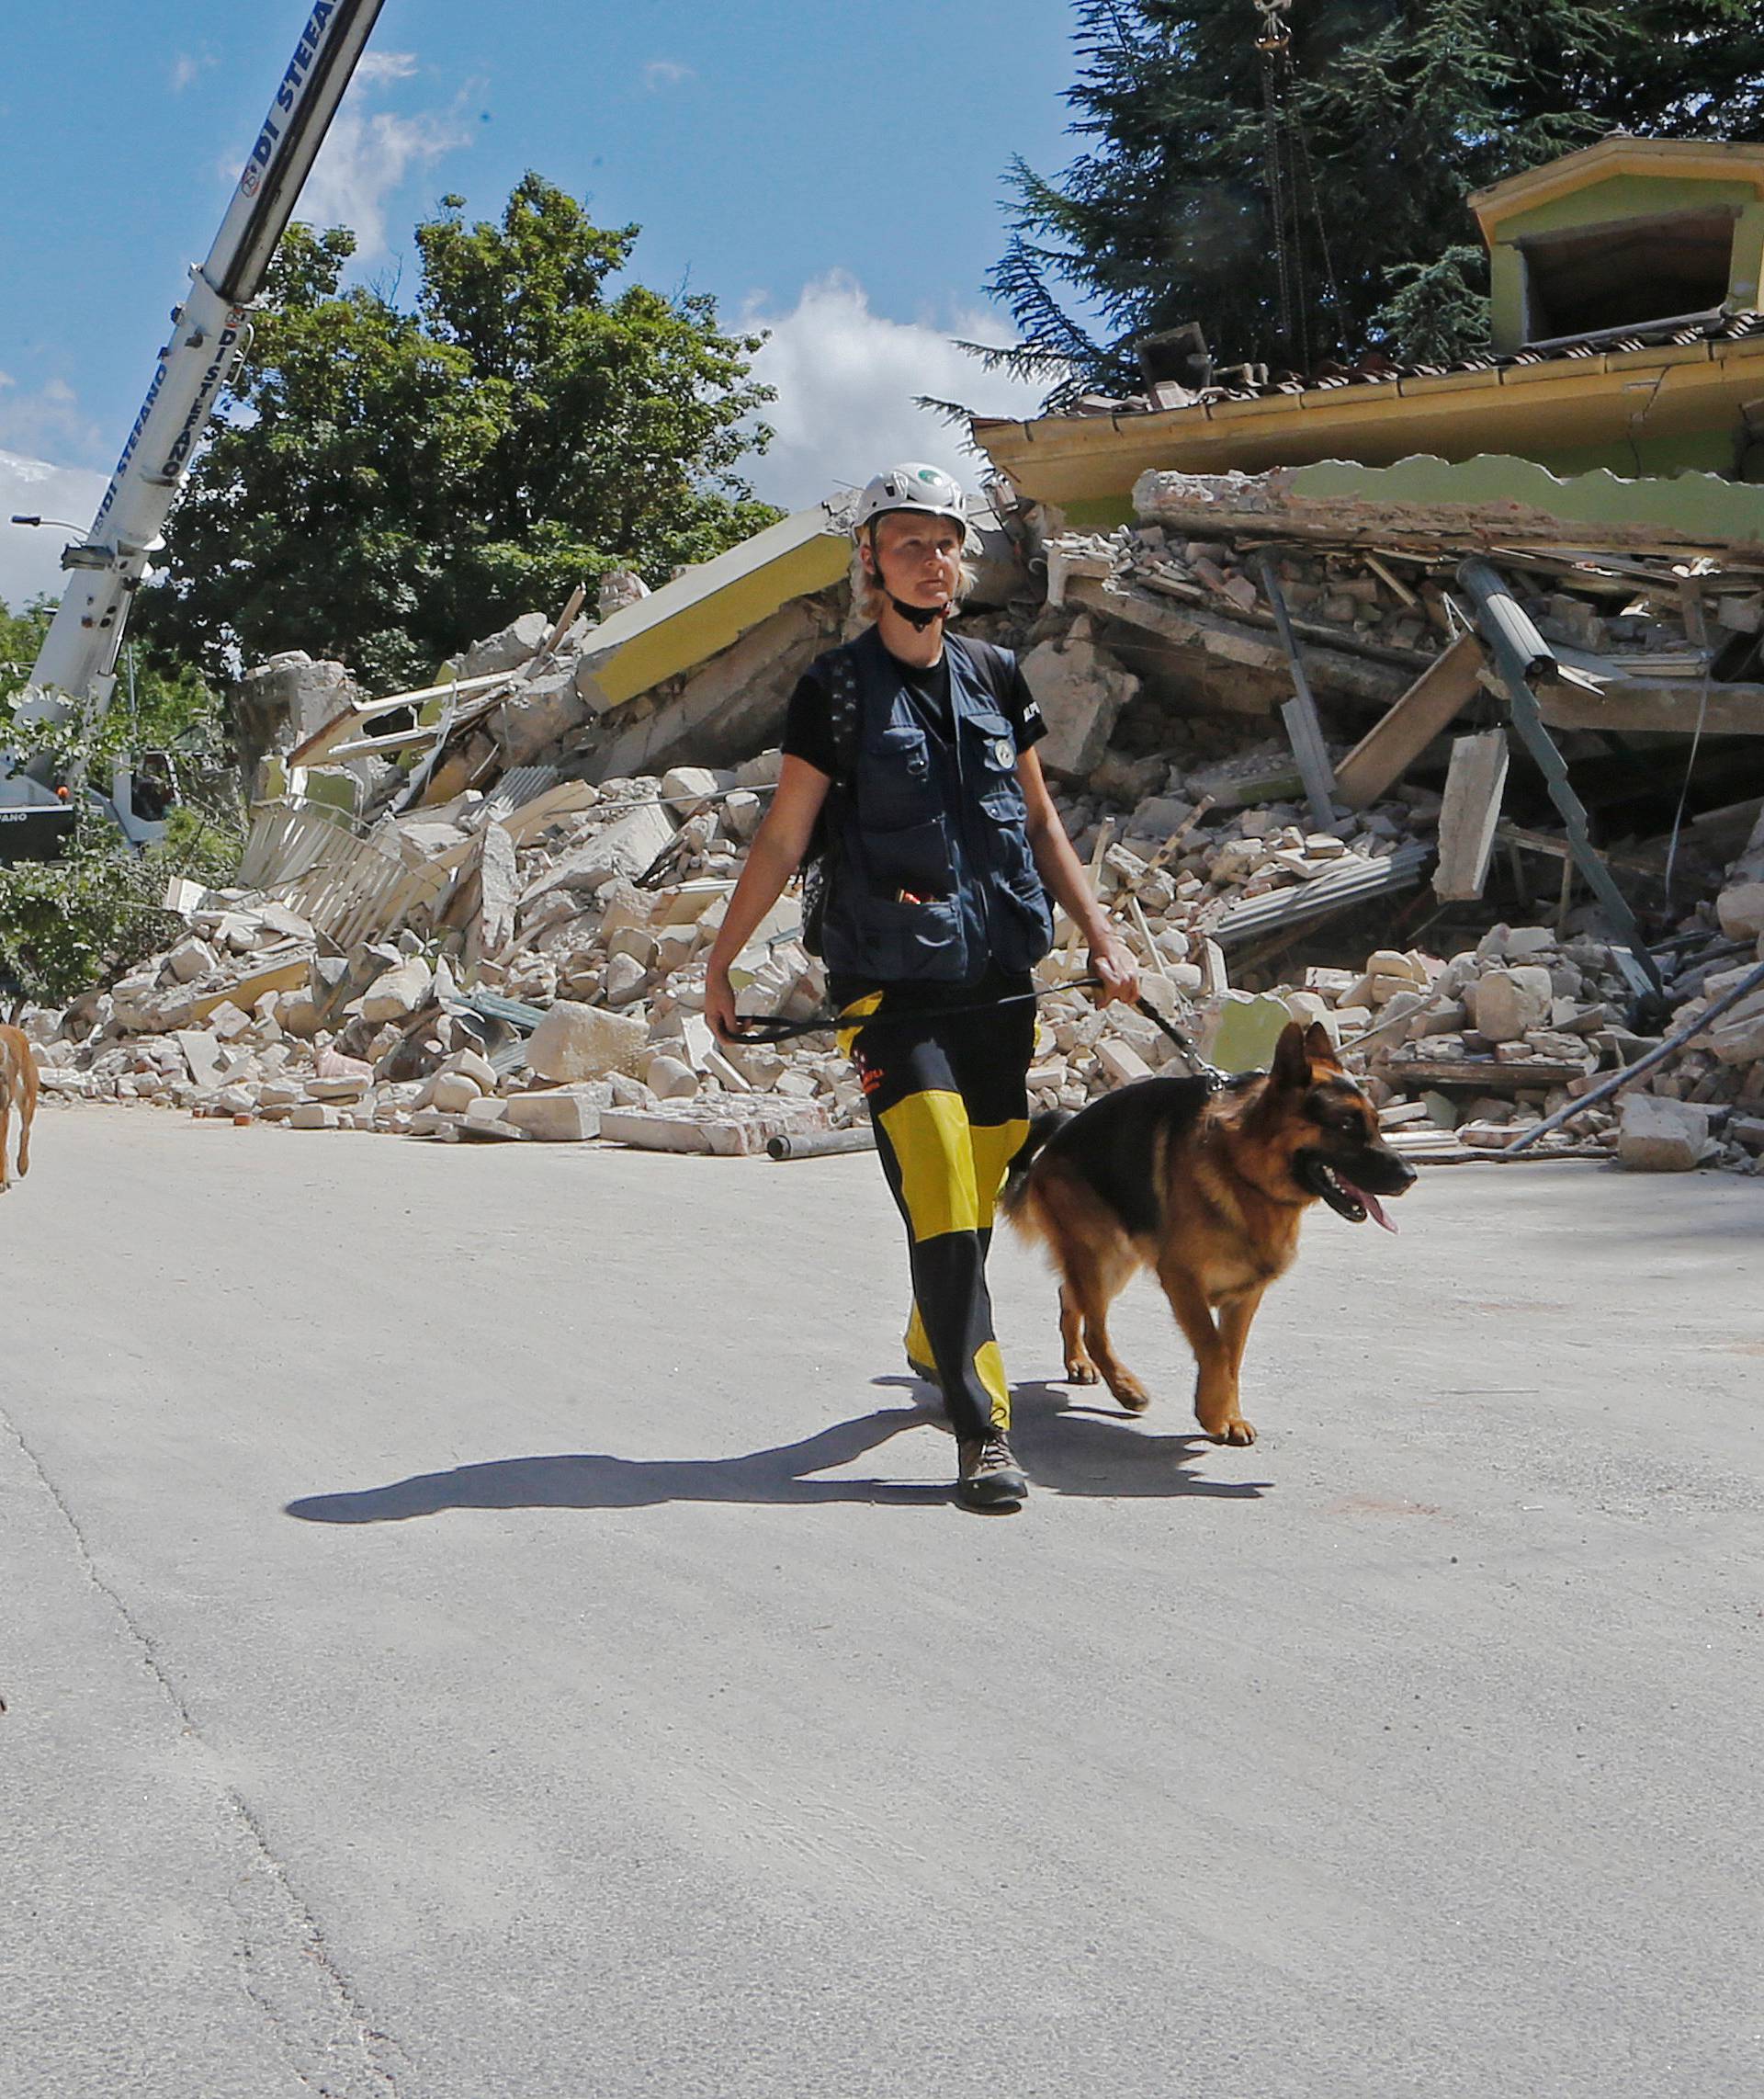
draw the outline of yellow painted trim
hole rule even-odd
[[[191,1009],[192,1018],[198,1022],[206,1021],[223,1003],[235,1003],[248,1013],[266,993],[292,990],[307,981],[310,972],[310,957],[305,956],[247,975],[222,991],[203,996]]]
[[[709,659],[794,598],[831,587],[847,573],[851,542],[842,535],[820,534],[780,559],[687,606],[663,624],[632,639],[607,662],[593,664],[591,674],[609,705],[617,705]]]
[[[1496,230],[1521,212],[1529,212],[1565,195],[1622,175],[1747,183],[1764,199],[1764,146],[1680,141],[1646,140],[1619,135],[1506,179],[1469,197],[1486,241],[1492,241]]]
[[[851,552],[850,538],[825,505],[788,516],[711,562],[695,565],[666,585],[605,620],[591,635],[582,667],[593,684],[582,687],[584,698],[598,710],[617,706],[717,654],[794,598],[830,587],[845,574]]]
[[[1276,404],[1227,403],[1131,418],[1048,417],[1033,424],[976,420],[974,436],[993,461],[1030,498],[1058,506],[1077,522],[1078,505],[1126,501],[1139,474],[1151,468],[1198,472],[1258,471],[1336,459],[1383,466],[1423,451],[1456,460],[1489,451],[1547,460],[1557,454],[1600,448],[1625,456],[1631,437],[1702,438],[1736,426],[1740,403],[1764,395],[1764,335],[1523,365],[1283,396]],[[1658,388],[1637,387],[1642,379],[1658,379]]]

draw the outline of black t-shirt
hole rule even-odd
[[[831,779],[838,768],[829,717],[829,688],[810,672],[800,678],[789,703],[782,748],[786,755],[800,758]],[[951,732],[950,671],[946,650],[937,664],[926,670],[892,659],[906,686],[912,709],[927,730],[947,741]],[[1046,736],[1046,723],[1015,661],[1001,698],[982,673],[982,679],[1010,722],[1020,755]]]

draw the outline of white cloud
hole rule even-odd
[[[662,59],[650,62],[644,68],[643,78],[646,87],[652,93],[663,87],[676,86],[696,77],[694,69],[677,61]]]
[[[103,457],[108,448],[106,435],[81,408],[75,391],[59,378],[51,378],[35,390],[21,389],[12,376],[0,372],[0,448],[32,456],[49,452],[89,460]]]
[[[362,54],[356,66],[355,78],[357,83],[376,83],[380,81],[404,79],[413,76],[417,70],[418,62],[415,54],[411,52],[367,51]]]
[[[763,301],[750,302],[742,324],[770,329],[771,338],[754,359],[754,377],[775,389],[779,397],[763,414],[777,433],[767,454],[751,464],[757,494],[787,508],[804,508],[842,485],[860,485],[886,465],[909,459],[940,465],[974,491],[989,464],[964,448],[966,431],[913,404],[917,395],[963,403],[986,414],[1033,415],[1048,387],[990,372],[957,346],[956,338],[993,342],[1008,339],[1009,331],[984,311],[956,315],[949,332],[922,323],[900,323],[874,312],[863,286],[845,273],[834,273],[807,285],[791,312],[768,314]]]
[[[173,65],[170,84],[174,94],[181,94],[204,73],[213,67],[218,62],[212,53],[205,52],[200,54],[183,53],[176,58]]]
[[[463,95],[449,108],[405,116],[384,110],[369,111],[364,105],[365,95],[384,83],[410,77],[417,70],[414,54],[388,52],[365,57],[351,92],[337,114],[297,206],[298,217],[318,227],[346,225],[357,235],[356,264],[371,263],[388,255],[387,211],[391,199],[410,176],[469,143],[474,134],[463,113]]]
[[[16,610],[39,594],[59,598],[66,579],[59,564],[60,550],[71,537],[84,537],[107,484],[107,476],[87,470],[55,466],[43,460],[0,450],[0,600]],[[19,512],[51,516],[80,527],[75,535],[50,528],[33,528],[12,526],[10,516]]]

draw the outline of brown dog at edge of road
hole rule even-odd
[[[1044,1242],[1060,1276],[1060,1320],[1067,1380],[1084,1385],[1102,1378],[1124,1410],[1143,1413],[1150,1395],[1114,1353],[1106,1329],[1107,1307],[1140,1266],[1152,1268],[1198,1361],[1195,1416],[1214,1440],[1247,1446],[1256,1434],[1239,1410],[1238,1376],[1250,1328],[1265,1289],[1294,1263],[1304,1213],[1318,1199],[1356,1224],[1371,1217],[1394,1231],[1377,1197],[1405,1193],[1416,1171],[1383,1140],[1373,1105],[1340,1065],[1325,1027],[1291,1023],[1282,1032],[1271,1071],[1241,1075],[1213,1090],[1204,1078],[1141,1079],[1069,1115],[1039,1116],[1010,1171],[1001,1208],[1023,1236]]]
[[[0,1194],[10,1188],[9,1159],[11,1114],[17,1108],[20,1124],[17,1149],[17,1174],[22,1178],[28,1171],[30,1132],[38,1097],[38,1070],[30,1045],[21,1029],[9,1026],[0,1026]]]

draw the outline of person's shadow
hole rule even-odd
[[[288,1503],[285,1513],[302,1521],[342,1525],[401,1521],[453,1509],[574,1508],[598,1510],[641,1508],[679,1502],[742,1503],[762,1505],[860,1503],[935,1507],[953,1498],[949,1482],[818,1478],[817,1474],[849,1465],[905,1430],[928,1425],[941,1418],[930,1405],[878,1410],[794,1443],[731,1458],[698,1460],[635,1460],[596,1453],[524,1457],[458,1467],[361,1490],[306,1496]],[[1201,1436],[1151,1437],[1097,1410],[1072,1407],[1063,1389],[1034,1382],[1015,1388],[1014,1441],[1033,1483],[1058,1492],[1085,1495],[1215,1495],[1256,1498],[1263,1485],[1190,1478],[1183,1468],[1210,1445]],[[930,1389],[900,1377],[875,1380],[881,1386],[903,1386],[930,1396]]]
[[[1066,1495],[1115,1498],[1197,1496],[1255,1500],[1269,1489],[1270,1481],[1207,1478],[1190,1469],[1203,1456],[1226,1453],[1193,1427],[1174,1435],[1148,1433],[1140,1422],[1123,1413],[1103,1390],[1035,1380],[1012,1384],[1012,1445],[1034,1487]],[[872,1380],[878,1387],[901,1387],[920,1393],[933,1409],[938,1404],[933,1388],[910,1376],[894,1376]]]

